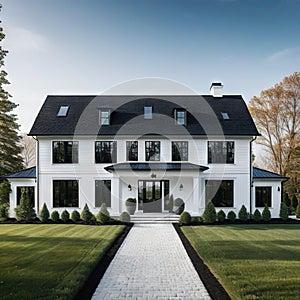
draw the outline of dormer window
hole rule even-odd
[[[152,114],[153,110],[152,106],[145,106],[144,109],[144,119],[152,119]]]
[[[229,116],[227,112],[221,112],[221,113],[223,120],[228,120],[229,118]]]
[[[64,105],[62,106],[60,106],[60,108],[57,114],[57,117],[66,117],[68,113],[69,107],[70,106]]]
[[[186,111],[181,109],[180,110],[176,109],[175,112],[175,120],[177,125],[186,125]]]
[[[110,125],[110,109],[101,109],[100,112],[100,125]]]

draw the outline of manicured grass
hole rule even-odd
[[[273,225],[243,225],[221,226],[199,226],[181,227],[182,231],[187,237],[200,256],[218,279],[233,299],[299,299],[300,265],[300,225]]]
[[[20,225],[16,224],[1,224],[0,229],[0,299],[72,299],[83,283],[95,265],[99,262],[101,257],[105,251],[122,231],[125,226],[99,226],[69,225],[44,225],[24,224]]]

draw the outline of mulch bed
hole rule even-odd
[[[96,266],[87,279],[83,287],[82,287],[74,298],[74,299],[79,300],[83,300],[88,299],[90,300],[96,289],[106,270],[110,264],[117,252],[126,237],[134,224],[128,224],[120,235],[112,245],[106,252],[102,257],[100,261]]]
[[[174,223],[173,225],[183,244],[196,270],[199,276],[207,290],[212,299],[217,300],[224,300],[231,299],[223,287],[209,269],[204,263],[183,233],[180,229],[180,225]]]

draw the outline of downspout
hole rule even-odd
[[[39,214],[39,140],[37,138],[33,137],[36,141],[36,193],[37,197],[36,201],[37,203],[36,208],[36,212],[38,216]]]
[[[255,136],[250,142],[250,212],[249,210],[250,215],[250,219],[252,219],[252,196],[253,192],[252,194],[253,184],[253,173],[252,156],[252,142],[256,140],[257,137]]]

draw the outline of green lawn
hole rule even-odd
[[[221,283],[233,299],[286,299],[299,299],[300,285],[300,225],[273,225],[243,225],[221,226],[201,226],[181,227],[182,230],[201,257]]]
[[[125,226],[104,226],[62,225],[2,224],[0,228],[0,299],[71,299],[81,286],[93,267],[100,259],[103,253],[108,247],[123,230]]]

